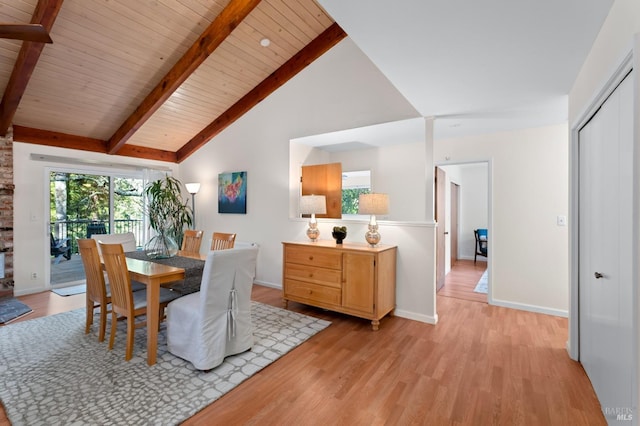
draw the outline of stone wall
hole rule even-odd
[[[11,127],[6,135],[0,138],[0,253],[4,253],[4,278],[0,278],[0,295],[3,295],[3,291],[12,293],[13,285],[13,198],[14,189],[13,176],[13,133]]]

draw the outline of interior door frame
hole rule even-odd
[[[493,226],[493,204],[492,175],[493,173],[492,158],[480,158],[463,161],[448,161],[434,162],[434,172],[436,167],[440,167],[473,164],[486,164],[487,168],[487,209],[487,228],[490,236],[492,236],[490,241],[491,247],[493,247],[494,241],[492,232]],[[487,304],[493,305],[492,288],[493,260],[495,251],[490,249],[487,258],[487,273],[488,281]],[[435,191],[435,174],[434,176],[434,193]],[[459,207],[459,214],[460,212],[460,205]]]
[[[569,271],[570,277],[569,336],[567,344],[567,349],[571,358],[579,361],[579,240],[579,179],[580,175],[579,166],[579,132],[586,124],[625,77],[634,67],[634,57],[633,52],[629,52],[617,69],[603,85],[600,90],[592,99],[588,107],[570,127],[569,168],[569,256],[570,266]],[[636,105],[638,101],[637,85],[638,81],[637,75],[639,67],[637,65],[632,75],[634,79]],[[637,149],[634,153],[634,182],[638,177],[637,167],[639,163]],[[635,126],[634,144],[638,144],[638,122]],[[634,315],[637,315],[637,293],[634,297]],[[637,282],[637,267],[633,266],[633,280]],[[638,185],[634,185],[634,198],[638,196]],[[637,254],[637,238],[634,238],[634,248]],[[638,208],[637,198],[634,202],[634,208]],[[634,214],[634,228],[638,224]]]
[[[454,182],[450,182],[450,186],[449,190],[450,196],[450,214],[449,219],[450,227],[449,225],[450,249],[450,266],[453,267],[459,256],[458,240],[459,228],[459,222],[460,214],[459,210],[460,200],[460,185]]]
[[[580,348],[579,339],[580,331],[579,292],[580,288],[579,275],[579,180],[580,176],[579,163],[579,132],[628,74],[633,78],[634,96],[634,117],[638,116],[640,101],[640,54],[640,37],[636,36],[633,42],[633,47],[622,60],[617,68],[594,96],[586,109],[570,127],[569,166],[569,219],[569,259],[570,263],[569,274],[570,295],[569,306],[569,337],[567,343],[567,350],[570,357],[576,361],[580,361]],[[636,118],[634,124],[634,141],[632,185],[633,208],[632,239],[632,256],[635,260],[632,264],[632,308],[633,324],[631,333],[632,337],[632,358],[635,362],[632,366],[632,401],[638,403],[638,388],[640,369],[639,350],[639,342],[638,311],[640,307],[638,285],[639,280],[640,240],[639,230],[640,226],[640,186],[638,182],[640,175],[640,120]]]

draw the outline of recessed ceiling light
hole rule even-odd
[[[271,41],[267,38],[263,38],[260,42],[261,46],[266,47],[268,47],[270,45]]]

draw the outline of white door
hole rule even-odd
[[[611,423],[630,419],[619,414],[630,415],[632,405],[632,273],[632,185],[633,149],[633,84],[631,77],[627,77],[606,101],[595,115],[579,132],[579,240],[579,318],[580,360],[593,385],[607,420]]]

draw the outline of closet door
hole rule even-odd
[[[631,77],[627,77],[579,133],[579,186],[579,294],[580,360],[592,383],[608,421],[616,422],[615,408],[632,408],[632,379],[633,373],[632,352],[632,202],[633,132],[633,86]]]

